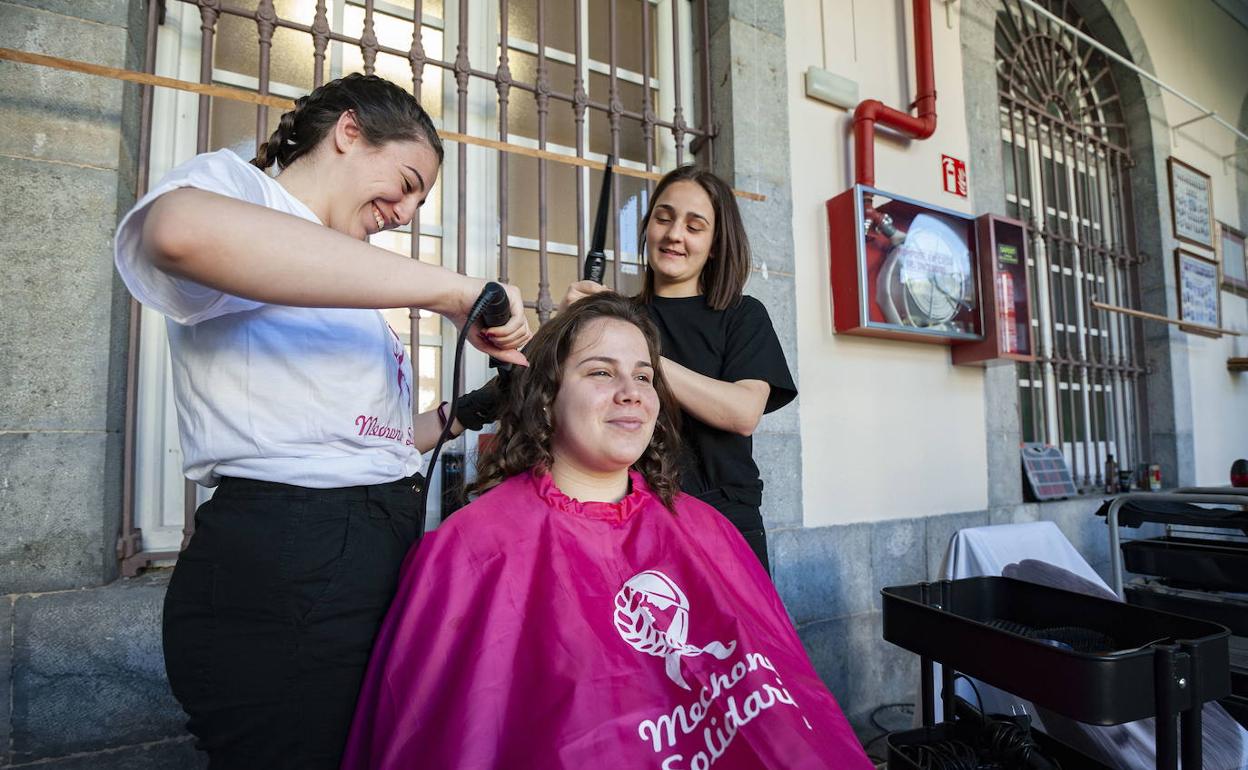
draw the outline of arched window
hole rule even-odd
[[[1134,308],[1139,306],[1138,271],[1142,257],[1134,250],[1134,221],[1129,183],[1130,152],[1120,96],[1106,57],[1059,25],[1016,0],[1003,0],[995,31],[1007,211],[1028,224],[1034,338],[1038,355],[1035,363],[1017,365],[1022,439],[1060,446],[1080,488],[1103,484],[1104,458],[1111,452],[1121,468],[1131,468],[1141,457],[1146,435],[1142,405],[1143,354],[1139,322],[1121,314],[1095,308],[1093,302]],[[1065,0],[1044,0],[1049,11],[1085,32],[1084,22]]]

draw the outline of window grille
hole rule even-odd
[[[181,0],[161,4],[199,17],[181,25],[179,52],[198,51],[198,79],[293,99],[328,80],[356,71],[378,74],[412,90],[441,129],[603,162],[609,154],[624,168],[654,173],[694,159],[711,163],[714,131],[710,123],[708,0]],[[405,255],[482,276],[498,276],[521,287],[534,324],[546,320],[568,284],[579,275],[601,171],[449,142],[442,174],[412,226],[375,237],[372,242]],[[277,127],[280,110],[201,95],[194,122],[194,153],[230,146],[246,156]],[[413,309],[386,312],[392,326],[409,347],[419,394],[413,409],[424,411],[440,402],[450,354],[441,318]],[[637,252],[637,228],[654,181],[618,174],[612,178],[618,216],[609,224],[607,283],[629,294],[639,289],[641,256]],[[123,532],[118,551],[127,575],[170,551],[140,544],[136,525]],[[189,536],[197,494],[188,486],[183,511]],[[147,70],[155,69],[170,35],[163,31]],[[160,119],[145,115],[144,133],[161,130]],[[156,512],[167,525],[173,517]]]
[[[1022,439],[1055,445],[1063,451],[1078,486],[1085,491],[1102,484],[1105,455],[1111,452],[1122,469],[1133,468],[1142,456],[1147,433],[1144,425],[1142,333],[1137,319],[1092,308],[1092,300],[1138,309],[1140,256],[1135,251],[1129,175],[1131,161],[1122,105],[1109,63],[1101,53],[1015,0],[1004,0],[996,22],[995,38],[1007,211],[1028,224],[1034,337],[1039,345],[1036,362],[1017,365]],[[1083,30],[1084,22],[1064,0],[1047,0],[1048,10]]]

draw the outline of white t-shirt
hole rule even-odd
[[[301,308],[267,304],[238,297],[159,271],[145,253],[142,227],[152,201],[170,190],[189,186],[250,202],[321,224],[315,214],[273,179],[227,149],[198,156],[169,172],[120,222],[115,241],[115,263],[124,283],[139,301],[167,316],[175,395],[186,476],[205,486],[215,486],[223,475],[323,488],[385,483],[419,472],[422,459],[412,443],[412,367],[400,340],[377,310]]]

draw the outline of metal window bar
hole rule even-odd
[[[1105,56],[1018,0],[1002,0],[996,26],[996,51],[1004,152],[1010,152],[1006,170],[1007,199],[1026,226],[1031,245],[1032,300],[1036,309],[1037,361],[1018,366],[1023,437],[1060,446],[1070,464],[1073,477],[1084,492],[1103,484],[1104,453],[1113,451],[1121,468],[1131,468],[1142,456],[1144,413],[1140,407],[1144,370],[1140,321],[1093,308],[1091,302],[1098,299],[1139,307],[1138,268],[1141,258],[1135,254],[1128,173],[1131,163],[1116,83]],[[1066,0],[1047,0],[1048,7],[1067,22],[1081,27],[1083,23]]]
[[[581,32],[582,0],[572,0],[575,17],[575,77],[570,94],[552,88],[547,68],[546,23],[548,0],[537,0],[537,74],[532,84],[513,79],[509,64],[508,1],[499,0],[499,61],[493,73],[474,68],[469,58],[470,1],[458,0],[457,47],[454,62],[427,56],[420,34],[424,23],[421,0],[413,0],[411,47],[404,51],[382,44],[376,34],[374,1],[331,0],[341,19],[341,5],[363,6],[363,27],[358,38],[332,28],[328,0],[316,0],[313,21],[309,26],[281,17],[273,0],[231,3],[220,0],[178,0],[198,9],[200,16],[200,84],[213,84],[215,38],[221,18],[230,15],[255,22],[258,55],[257,93],[270,95],[273,49],[278,29],[305,34],[312,40],[313,87],[322,85],[330,42],[360,48],[365,73],[373,73],[379,53],[400,58],[410,63],[414,93],[419,100],[427,66],[455,77],[458,133],[466,136],[469,83],[474,77],[495,84],[499,142],[508,143],[508,107],[513,89],[534,95],[538,107],[538,149],[546,150],[549,131],[548,119],[551,100],[571,105],[576,127],[576,158],[583,163],[576,171],[576,239],[578,255],[583,258],[587,223],[584,196],[587,173],[585,135],[589,115],[596,111],[609,119],[612,152],[619,159],[622,118],[639,123],[645,149],[643,157],[633,159],[651,173],[656,169],[654,130],[665,129],[673,139],[677,164],[685,162],[686,140],[702,162],[708,164],[713,152],[712,99],[709,80],[709,0],[695,0],[694,26],[700,26],[701,46],[697,53],[702,94],[699,125],[687,124],[680,80],[683,26],[678,3],[672,2],[671,84],[674,102],[670,120],[652,110],[650,0],[642,0],[642,104],[631,110],[622,103],[618,82],[616,0],[609,0],[609,88],[607,102],[590,97],[584,75],[589,58]],[[146,552],[134,519],[135,389],[139,313],[134,307],[128,389],[123,524],[117,547],[123,574],[132,575],[155,561],[175,554]],[[553,307],[549,282],[547,159],[539,156],[537,189],[539,218],[538,259],[540,273],[536,296],[525,301],[545,321]],[[457,146],[456,269],[466,271],[467,147],[463,141]],[[499,152],[499,175],[499,275],[510,279],[507,153]],[[212,107],[211,97],[202,93],[198,101],[197,153],[209,150]],[[145,73],[154,73],[156,31],[166,3],[158,0],[150,6]],[[409,312],[414,380],[419,378],[420,313],[413,307]],[[196,486],[187,481],[184,498],[184,547],[193,531]],[[269,105],[256,105],[255,146],[268,139]],[[140,134],[146,148],[152,133],[150,87],[146,87]],[[411,258],[419,258],[421,227],[419,214],[411,224]],[[621,232],[615,229],[614,279],[619,285]],[[653,187],[653,175],[647,175],[647,191]],[[618,201],[620,178],[615,177],[615,192]],[[140,194],[147,183],[140,174]]]

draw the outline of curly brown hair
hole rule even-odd
[[[636,301],[612,292],[603,292],[577,301],[539,329],[524,351],[530,366],[514,371],[498,420],[498,430],[494,440],[478,460],[478,480],[473,489],[475,493],[484,492],[512,476],[533,469],[548,472],[552,462],[551,441],[557,426],[553,425],[553,405],[562,383],[564,363],[573,350],[581,331],[597,319],[617,319],[636,326],[645,338],[651,361],[655,363],[653,383],[659,399],[659,409],[653,434],[645,452],[631,467],[641,473],[647,483],[670,510],[678,491],[679,411],[659,367],[660,342],[657,330],[644,308]]]

